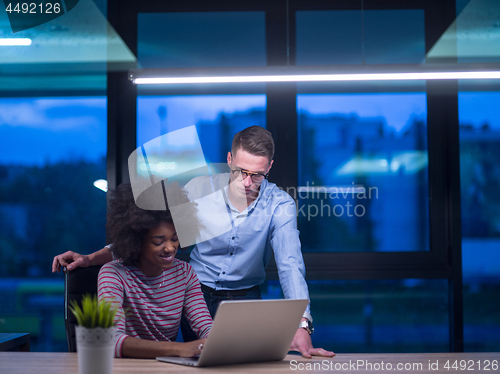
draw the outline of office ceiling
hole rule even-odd
[[[80,0],[74,9],[63,16],[36,27],[13,34],[6,12],[0,12],[0,38],[29,38],[33,43],[29,46],[0,46],[0,94],[7,95],[17,92],[21,94],[27,92],[83,92],[106,92],[106,72],[110,70],[126,71],[137,66],[137,59],[109,23],[104,15],[92,0]],[[427,54],[427,62],[453,61],[462,62],[500,62],[500,3],[496,0],[471,0],[464,8],[453,23]]]
[[[127,70],[136,66],[136,58],[120,37],[108,22],[106,18],[92,0],[80,0],[74,9],[63,16],[36,27],[15,33],[13,33],[6,12],[0,12],[0,38],[30,38],[33,44],[27,46],[0,46],[0,90],[4,91],[71,90],[106,90],[106,70]]]

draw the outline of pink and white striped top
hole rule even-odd
[[[175,259],[172,267],[163,271],[159,277],[149,277],[144,274],[135,266],[126,266],[118,261],[113,261],[106,264],[100,270],[98,280],[98,299],[109,299],[118,306],[119,311],[115,319],[117,330],[115,345],[115,356],[120,358],[123,342],[127,336],[159,341],[175,341],[179,327],[182,313],[185,314],[193,330],[199,338],[207,338],[212,324],[212,320],[203,297],[198,279],[193,269],[188,263]]]

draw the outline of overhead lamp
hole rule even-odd
[[[0,38],[0,46],[29,46],[32,44],[32,40],[29,38]]]
[[[484,64],[457,64],[381,65],[317,66],[287,66],[281,67],[273,66],[242,68],[173,69],[137,69],[129,71],[129,79],[135,84],[141,85],[162,84],[197,84],[230,83],[256,83],[293,82],[325,82],[360,81],[393,81],[416,80],[448,80],[471,79],[500,79],[500,63],[486,63]]]
[[[109,191],[108,190],[108,185],[107,180],[101,179],[99,179],[95,181],[94,180],[93,184],[95,187],[105,192]]]

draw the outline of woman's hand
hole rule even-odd
[[[160,356],[194,357],[201,354],[206,339],[201,339],[185,343],[181,342],[163,341],[159,341],[143,339],[127,336],[123,342],[121,354],[122,357],[139,358],[154,358]]]
[[[198,340],[197,340],[185,343],[181,343],[179,346],[179,350],[178,355],[180,357],[193,357],[201,354],[203,347],[205,343],[206,339],[200,339]]]

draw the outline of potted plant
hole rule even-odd
[[[88,294],[83,296],[81,306],[81,308],[76,301],[70,302],[70,309],[76,317],[78,325],[75,327],[79,369],[80,374],[111,374],[113,365],[115,341],[116,328],[114,324],[114,320],[117,310],[111,303],[103,300],[98,301],[96,294],[93,297]]]

